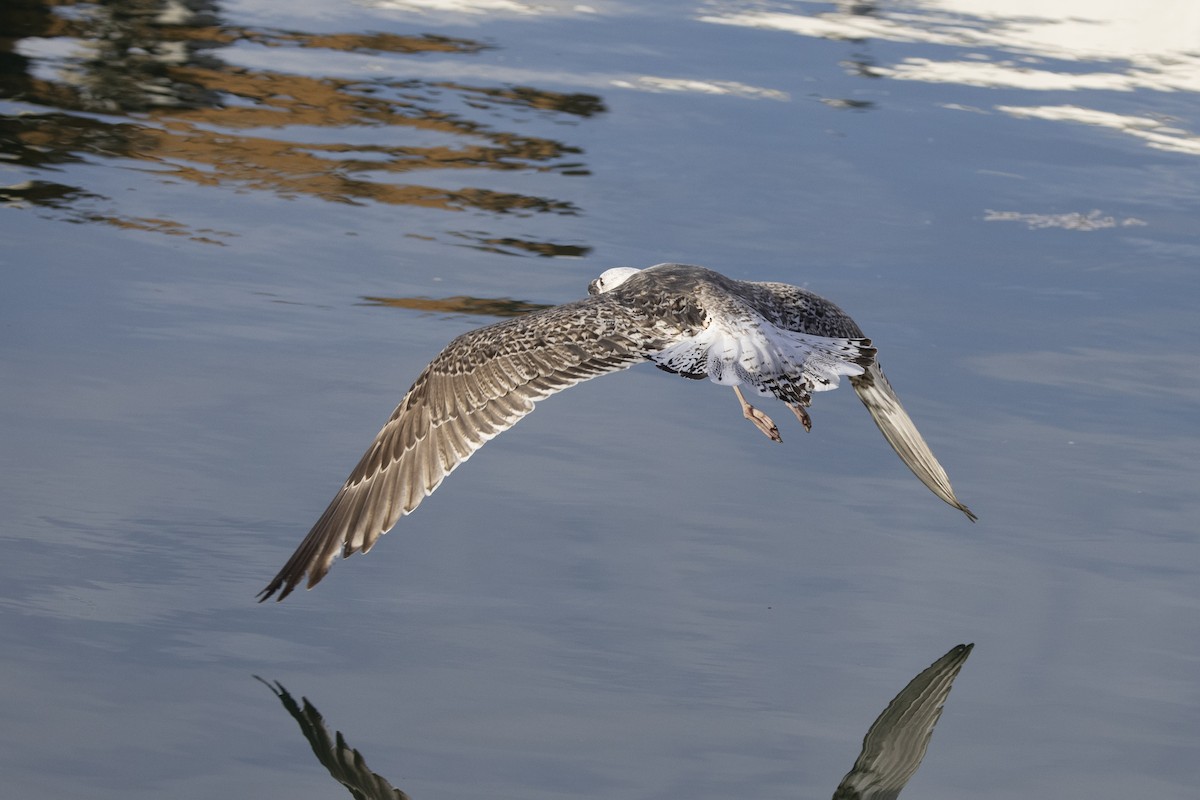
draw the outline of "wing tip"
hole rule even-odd
[[[278,596],[274,597],[276,602],[280,602],[293,591],[297,582],[296,580],[286,579],[281,575],[272,580],[267,586],[256,595],[257,603],[262,603],[272,598],[278,591]]]
[[[298,569],[286,567],[262,590],[256,596],[259,604],[271,598],[278,592],[275,601],[280,602],[290,594],[308,576],[305,589],[310,590],[322,580],[329,571],[330,564],[317,562],[306,564]]]

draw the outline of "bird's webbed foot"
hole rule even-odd
[[[778,428],[768,415],[746,402],[738,386],[733,387],[742,409],[743,416],[750,421],[765,435],[774,442],[782,442],[782,438],[779,433]]]

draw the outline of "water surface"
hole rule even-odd
[[[805,3],[223,2],[23,3],[0,9],[0,236],[1,502],[4,507],[2,785],[12,797],[331,797],[341,793],[255,675],[311,698],[393,784],[416,798],[827,797],[858,751],[864,730],[904,682],[957,642],[976,644],[906,797],[1195,796],[1200,642],[1196,321],[1200,156],[1195,15],[1188,3],[1162,0],[1127,11],[1084,2]],[[453,335],[499,318],[578,298],[603,268],[673,261],[700,263],[737,278],[796,282],[837,301],[872,335],[901,397],[980,521],[973,526],[927,492],[894,456],[849,391],[819,396],[811,434],[790,423],[773,446],[741,418],[730,392],[642,367],[570,390],[485,448],[370,553],[338,565],[318,588],[277,605],[252,602],[309,528],[417,372]]]

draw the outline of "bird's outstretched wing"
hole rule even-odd
[[[872,725],[865,736],[861,753],[833,795],[833,800],[894,800],[919,766],[925,755],[929,740],[956,678],[973,648],[973,644],[959,644],[912,680],[892,701]]]
[[[878,364],[874,363],[867,367],[862,375],[849,377],[851,384],[885,438],[908,467],[934,494],[962,512],[973,522],[977,520],[976,515],[956,497],[947,474],[900,403],[899,399]]]
[[[482,445],[530,413],[538,401],[585,380],[630,367],[665,345],[630,317],[630,312],[610,296],[601,295],[472,330],[451,342],[418,377],[331,503],[288,561],[259,596],[260,603],[276,594],[281,601],[306,577],[309,589],[323,578],[340,551],[344,558],[358,551],[365,552],[403,516],[411,512]]]

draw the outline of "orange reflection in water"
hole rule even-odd
[[[477,41],[424,34],[358,33],[318,34],[221,25],[216,3],[193,3],[191,9],[159,0],[127,0],[103,4],[22,0],[0,7],[0,29],[16,34],[0,41],[0,92],[5,98],[55,110],[0,117],[0,153],[11,164],[37,169],[83,161],[97,163],[119,157],[155,163],[158,174],[200,186],[226,186],[346,204],[375,203],[450,211],[475,210],[492,214],[575,215],[580,211],[570,200],[480,187],[397,180],[403,173],[481,170],[587,176],[581,149],[553,138],[503,128],[512,124],[501,112],[516,106],[552,123],[583,120],[606,110],[600,97],[509,86],[483,86],[419,79],[355,80],[228,65],[215,55],[231,45],[322,50],[327,52],[470,57],[492,47]],[[112,202],[87,188],[38,179],[6,187],[0,196],[10,203],[64,211],[72,221],[122,222],[119,212],[85,210]],[[451,238],[472,240],[471,246],[512,254],[581,255],[589,248],[480,233],[448,232]],[[37,56],[38,46],[17,46],[52,39],[71,40],[70,56]],[[170,233],[188,232],[187,225],[129,219],[123,223]],[[55,12],[54,6],[71,7],[70,15]],[[99,112],[118,121],[78,112]]]

